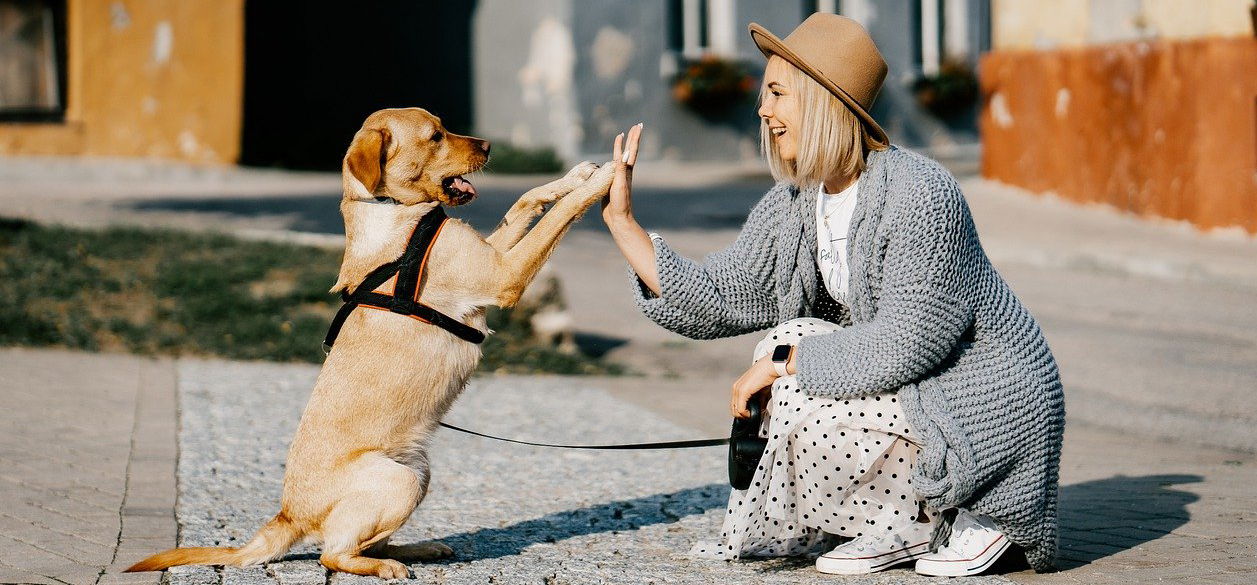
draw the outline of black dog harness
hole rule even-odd
[[[461,339],[478,344],[485,340],[485,334],[420,302],[419,297],[420,284],[431,248],[448,218],[441,207],[436,206],[421,218],[414,229],[403,253],[398,259],[380,266],[369,274],[353,293],[342,292],[343,305],[334,318],[323,343],[325,351],[330,351],[346,319],[358,307],[387,311],[403,315],[443,328]],[[383,293],[376,290],[396,275],[391,293]]]

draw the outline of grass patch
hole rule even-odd
[[[322,362],[321,341],[340,301],[328,292],[340,263],[340,251],[289,244],[245,241],[230,236],[135,228],[91,230],[36,225],[30,222],[0,219],[0,345],[51,346],[98,351],[122,351],[143,354],[217,356],[232,359]],[[481,370],[519,373],[618,374],[621,368],[584,355],[567,355],[533,339],[526,311],[490,310],[489,325],[497,331],[485,343]]]

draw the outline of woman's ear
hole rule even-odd
[[[387,129],[364,129],[357,131],[344,160],[344,172],[348,173],[361,183],[368,193],[375,192],[381,181],[387,157],[388,146],[391,136]]]

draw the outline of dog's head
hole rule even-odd
[[[443,127],[439,118],[420,108],[382,109],[370,115],[356,134],[343,161],[343,175],[346,198],[362,201],[376,201],[406,205],[428,202],[436,202],[452,206],[467,203],[476,196],[476,190],[462,175],[480,170],[487,161],[490,146],[487,140],[450,133]]]

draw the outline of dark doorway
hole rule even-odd
[[[473,0],[373,0],[357,2],[251,0],[245,6],[245,77],[241,164],[336,171],[350,140],[368,113],[387,107],[420,106],[441,117],[446,127],[455,132],[468,132],[472,121],[471,62]]]

